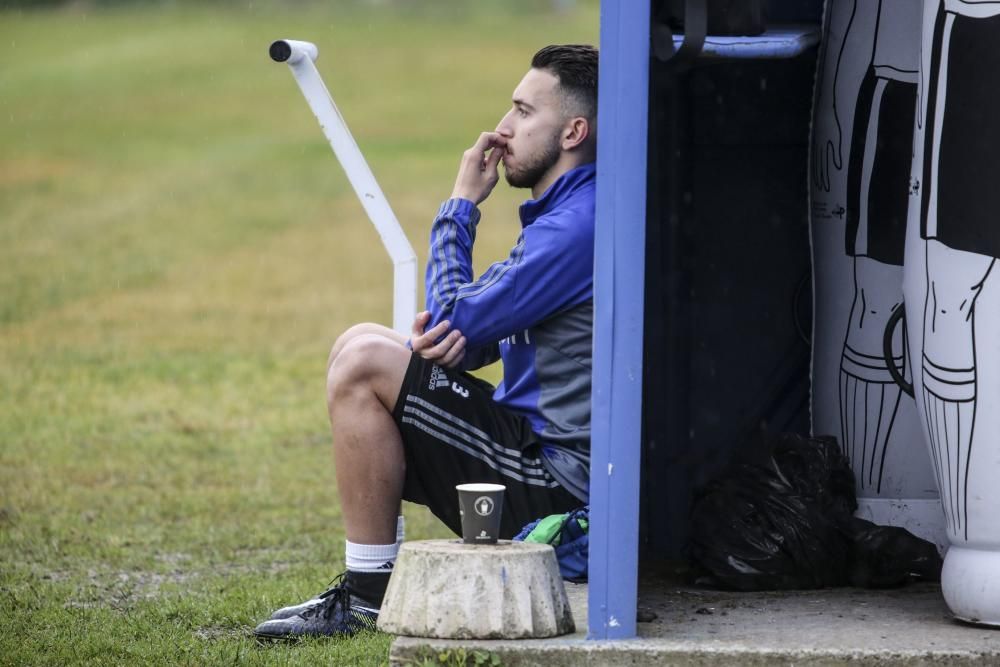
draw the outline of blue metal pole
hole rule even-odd
[[[642,400],[642,379],[648,90],[650,0],[626,1],[605,0],[601,5],[595,259],[595,301],[590,502],[591,506],[588,639],[624,639],[636,636],[636,623]]]

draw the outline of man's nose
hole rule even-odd
[[[497,126],[495,130],[498,134],[507,138],[510,138],[513,134],[509,121],[510,115],[508,112],[501,120]]]

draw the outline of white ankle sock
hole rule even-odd
[[[357,544],[346,540],[346,566],[348,570],[355,572],[366,572],[370,573],[391,571],[398,553],[399,543],[395,542],[387,545],[375,545]]]

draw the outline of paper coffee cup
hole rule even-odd
[[[457,484],[463,541],[468,544],[495,544],[499,536],[504,492],[506,488],[504,485],[488,483]]]

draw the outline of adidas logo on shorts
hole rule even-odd
[[[428,385],[428,389],[432,391],[438,388],[447,387],[451,384],[444,371],[440,366],[434,365],[432,368]]]

